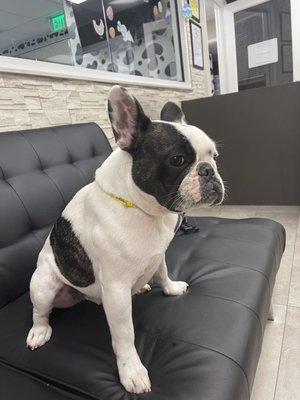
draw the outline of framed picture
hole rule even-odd
[[[281,48],[282,50],[282,72],[285,73],[292,73],[293,71],[293,66],[292,49],[292,45],[290,44],[283,44]]]
[[[280,16],[281,26],[281,40],[284,41],[290,41],[292,40],[291,23],[291,14],[287,12],[281,12]]]
[[[199,24],[200,22],[200,7],[199,0],[188,0],[189,3],[191,7],[192,11],[192,18],[198,22]]]
[[[204,68],[203,47],[202,32],[201,26],[190,20],[191,46],[192,44],[192,54],[193,66],[198,69],[203,70]]]

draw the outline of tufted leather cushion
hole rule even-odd
[[[111,152],[111,148],[103,132],[96,124],[90,123],[16,132],[0,133],[0,307],[11,301],[26,291],[41,247],[53,224],[65,206],[79,189],[93,180],[95,171]]]
[[[67,399],[113,400],[126,399],[175,400],[249,400],[255,372],[260,352],[274,281],[284,246],[284,229],[273,221],[262,219],[232,220],[213,218],[200,218],[193,221],[199,226],[199,233],[176,237],[166,254],[170,275],[173,279],[186,280],[190,286],[187,294],[180,297],[168,297],[163,295],[161,289],[155,287],[150,293],[135,296],[133,303],[133,314],[136,336],[136,345],[142,360],[148,369],[152,383],[152,393],[139,396],[127,394],[119,382],[115,359],[111,344],[111,339],[103,308],[89,302],[83,302],[72,308],[63,310],[54,310],[51,317],[53,332],[50,342],[40,349],[33,352],[25,347],[26,335],[31,326],[32,309],[28,293],[0,310],[0,398],[14,400],[22,398],[38,400]],[[7,379],[13,384],[8,386]]]

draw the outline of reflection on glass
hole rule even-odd
[[[109,41],[112,57],[112,62],[111,69],[120,72],[149,77],[164,79],[171,79],[182,81],[182,76],[179,47],[178,38],[174,33],[176,33],[176,12],[174,4],[167,0],[145,2],[144,0],[132,2],[108,0],[104,0],[107,19],[107,27],[109,35]]]
[[[96,69],[154,78],[183,81],[182,67],[177,13],[175,2],[167,0],[85,0],[80,3],[64,0],[1,0],[0,7],[0,55],[37,60]]]

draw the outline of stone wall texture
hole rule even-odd
[[[2,72],[0,76],[0,131],[10,131],[66,124],[72,124],[86,122],[96,122],[104,131],[114,147],[114,143],[107,114],[107,96],[112,85],[104,83],[79,80],[74,80],[6,73]],[[200,71],[192,67],[190,39],[188,37],[190,63],[192,82],[192,90],[178,90],[163,88],[154,88],[130,85],[125,85],[130,92],[137,97],[147,114],[154,119],[158,119],[163,105],[170,100],[179,103],[185,99],[202,97],[207,95],[207,70],[208,66],[206,50],[206,30],[202,23],[204,43],[205,71]],[[189,37],[189,28],[187,23],[186,25]]]

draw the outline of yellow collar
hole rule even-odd
[[[123,207],[128,208],[139,208],[133,201],[125,199],[114,194],[115,193],[108,192],[105,190],[100,186],[104,193],[105,193],[113,199],[122,205]]]

